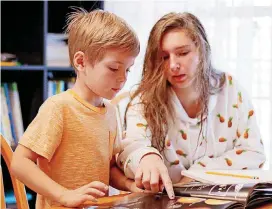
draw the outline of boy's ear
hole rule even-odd
[[[74,54],[73,63],[75,67],[78,71],[84,71],[86,65],[86,61],[88,60],[86,60],[84,52],[80,51],[78,51]]]

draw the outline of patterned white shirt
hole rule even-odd
[[[260,169],[265,161],[264,149],[254,110],[251,101],[242,88],[232,76],[226,74],[226,81],[222,90],[217,94],[210,96],[208,107],[208,115],[203,123],[202,132],[199,138],[200,128],[200,118],[190,118],[187,114],[176,95],[174,91],[170,89],[171,98],[175,112],[175,120],[173,124],[169,126],[165,141],[165,150],[161,153],[156,149],[151,146],[151,134],[146,121],[143,115],[143,108],[139,101],[139,97],[136,97],[129,108],[126,116],[127,122],[126,136],[122,139],[123,148],[118,157],[117,164],[124,172],[127,177],[133,179],[141,158],[146,154],[151,152],[158,153],[163,159],[173,183],[180,181],[181,177],[181,171],[185,169],[234,169],[238,170],[243,169]]]

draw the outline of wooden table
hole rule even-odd
[[[108,197],[99,198],[97,203],[94,204],[93,202],[85,202],[87,203],[82,206],[77,208],[80,209],[86,208],[92,206],[105,206],[100,208],[108,208],[106,206],[111,204],[112,202],[117,201],[121,201],[125,199],[128,194],[122,194],[120,195],[116,195]],[[272,209],[272,203],[258,208],[255,209]],[[71,209],[73,208],[65,207],[52,207],[49,209]],[[145,209],[150,209],[149,207]]]

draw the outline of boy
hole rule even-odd
[[[105,196],[108,192],[110,161],[113,155],[120,150],[117,138],[117,130],[115,110],[110,104],[103,100],[103,98],[111,100],[124,85],[130,68],[139,52],[139,42],[137,37],[130,27],[122,19],[111,13],[104,11],[96,10],[89,13],[81,9],[69,15],[67,27],[69,52],[71,64],[75,68],[77,76],[75,84],[73,88],[47,99],[40,108],[38,114],[28,127],[20,141],[13,158],[11,167],[14,175],[27,186],[37,193],[36,208],[41,209],[59,205],[74,207],[88,200],[95,201],[97,197]],[[117,173],[113,179],[117,179],[117,174]]]

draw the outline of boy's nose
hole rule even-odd
[[[118,82],[123,83],[121,82],[126,82],[127,78],[127,73],[122,73],[118,78]]]

